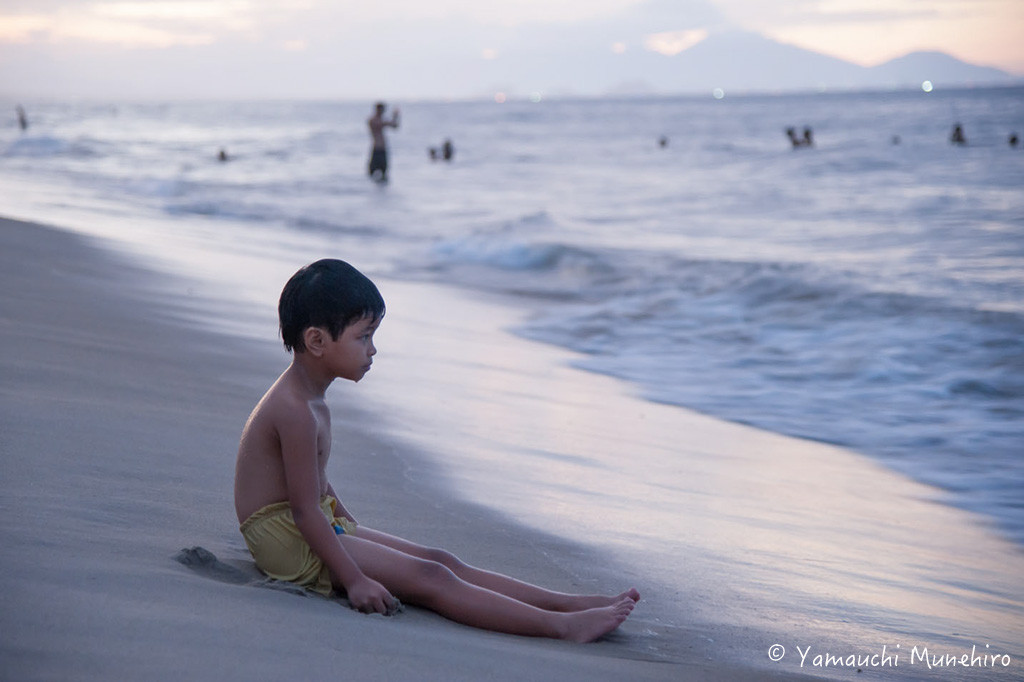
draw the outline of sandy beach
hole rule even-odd
[[[272,330],[264,340],[203,325],[203,317],[229,308],[205,283],[154,269],[101,239],[5,219],[0,225],[2,376],[0,505],[5,514],[0,545],[0,677],[11,680],[208,679],[510,680],[855,678],[856,669],[811,665],[815,653],[872,653],[886,645],[907,647],[899,668],[866,668],[864,679],[1013,679],[1022,673],[1024,555],[974,517],[938,503],[936,493],[847,451],[770,434],[636,399],[615,382],[567,367],[568,354],[516,340],[467,299],[468,311],[453,321],[428,286],[387,283],[390,365],[375,366],[364,395],[337,391],[332,477],[349,508],[363,523],[454,551],[468,561],[559,590],[617,592],[637,582],[645,598],[621,630],[593,645],[575,645],[475,631],[413,607],[393,618],[362,616],[333,601],[265,588],[240,538],[230,499],[238,432],[255,401],[288,362]],[[1011,657],[1011,666],[930,669],[910,661],[911,645],[960,655],[972,645]],[[502,467],[536,464],[537,477],[566,477],[562,504],[550,486],[523,500],[524,482],[502,484]],[[180,550],[198,545],[218,556],[222,565],[190,568],[175,560]],[[664,536],[664,552],[637,557],[634,548],[653,535]],[[560,455],[560,469],[526,458],[543,447]],[[784,661],[771,663],[768,650],[777,641],[791,651]],[[436,459],[446,451],[473,453],[474,459]],[[395,405],[385,416],[372,411],[391,396]],[[814,649],[803,666],[795,648]],[[544,532],[544,518],[558,518],[557,528]],[[594,514],[578,514],[588,494]],[[586,542],[566,540],[574,527]]]
[[[3,522],[0,656],[3,680],[207,679],[232,680],[341,678],[373,680],[436,679],[679,679],[704,664],[636,659],[625,642],[642,634],[631,628],[589,647],[478,632],[413,608],[392,619],[359,615],[336,602],[261,587],[237,530],[231,503],[233,460],[239,430],[254,402],[287,361],[272,337],[264,345],[220,336],[174,320],[166,297],[186,294],[192,282],[146,271],[82,236],[6,220],[1,226],[5,297],[0,318],[3,339],[2,490]],[[403,452],[378,434],[336,426],[337,442],[364,456],[345,458],[348,506],[380,527],[453,547],[468,559],[560,589],[577,588],[577,575],[559,566],[570,560],[578,574],[593,578],[587,564],[599,560],[552,538],[542,538],[484,508],[458,501],[419,465],[410,476],[415,453]],[[199,545],[208,548],[252,583],[223,582],[215,573],[190,570],[174,559],[180,549]],[[725,679],[757,679],[738,667],[718,675]]]

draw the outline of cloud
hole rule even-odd
[[[709,33],[707,29],[694,29],[690,30],[670,31],[648,35],[644,41],[644,45],[648,50],[668,56],[676,55],[684,51],[706,39]]]
[[[1004,7],[1014,0],[775,0],[768,2],[761,0],[713,0],[723,13],[742,26],[755,30],[807,25],[862,24],[876,24],[913,21],[924,21],[941,18],[964,17],[981,14],[1000,13],[1000,6]]]
[[[896,1],[890,0],[826,0],[822,2],[812,3],[802,2],[792,10],[780,16],[784,23],[840,24],[857,23],[883,23],[934,18],[943,14],[942,1],[932,0],[926,4],[909,0]],[[947,3],[946,11],[952,7]]]
[[[79,41],[119,45],[125,47],[149,47],[164,48],[176,45],[195,46],[211,44],[216,38],[211,32],[176,31],[135,22],[91,16],[87,14],[59,13],[55,15],[32,15],[0,16],[0,42],[17,43]]]
[[[361,3],[356,11],[353,2],[340,3],[335,0],[320,0],[322,10],[335,12],[361,24],[373,24],[406,20],[432,22],[464,21],[478,26],[512,28],[535,24],[563,25],[610,17],[627,10],[643,0],[490,0],[486,2],[467,0],[389,0],[385,2]]]
[[[256,33],[262,21],[272,26],[274,18],[282,12],[280,4],[257,0],[117,0],[84,3],[43,1],[36,3],[15,2],[6,4],[0,16],[0,41],[17,43],[77,41],[118,45],[129,48],[161,48],[208,45],[233,33]],[[299,11],[308,5],[293,1],[285,11]]]
[[[252,12],[251,3],[240,0],[227,1],[165,0],[149,2],[127,1],[94,3],[91,7],[94,14],[103,17],[112,17],[120,19],[149,20],[194,21],[222,20],[240,14]]]
[[[51,19],[44,15],[0,15],[0,43],[30,43],[40,35],[46,32],[51,25]]]

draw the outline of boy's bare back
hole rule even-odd
[[[307,432],[305,438],[315,444],[308,450],[315,453],[315,466],[319,476],[318,498],[329,493],[326,466],[330,452],[330,413],[322,395],[311,394],[289,367],[278,379],[254,409],[246,424],[241,437],[236,465],[235,480],[235,500],[236,512],[240,523],[260,509],[268,505],[289,500],[289,495],[282,449],[282,430],[289,436],[302,436],[301,432]]]

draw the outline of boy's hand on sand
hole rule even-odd
[[[390,592],[379,583],[369,578],[365,578],[346,588],[348,600],[353,608],[363,613],[376,613],[389,616],[397,612],[401,607],[400,602],[390,594]]]

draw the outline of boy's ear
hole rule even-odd
[[[317,327],[308,327],[303,332],[303,339],[306,350],[318,358],[323,352],[326,341],[329,337],[329,333],[325,329]]]

